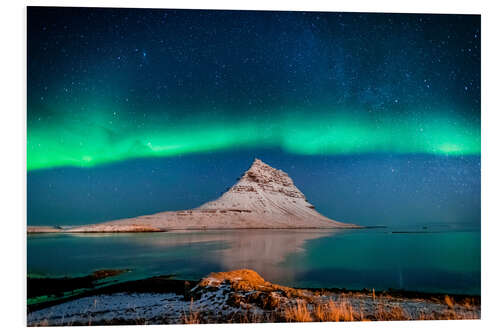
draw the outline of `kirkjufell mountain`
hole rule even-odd
[[[164,212],[143,216],[72,228],[64,231],[71,232],[122,232],[145,231],[160,231],[194,229],[219,229],[278,228],[356,228],[356,225],[338,222],[321,215],[294,184],[288,174],[280,170],[275,169],[258,159],[255,159],[252,165],[234,185],[218,199],[206,203],[197,208],[186,210]]]

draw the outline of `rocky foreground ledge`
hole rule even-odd
[[[149,324],[218,323],[338,321],[452,319],[480,319],[480,297],[463,297],[454,299],[444,295],[405,297],[392,294],[378,294],[374,292],[343,292],[303,290],[282,286],[266,281],[254,271],[246,269],[227,272],[213,273],[195,284],[186,281],[183,288],[161,292],[143,292],[147,290],[146,282],[139,281],[140,290],[115,292],[98,293],[28,313],[28,326],[37,326]]]

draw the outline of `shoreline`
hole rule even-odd
[[[401,290],[376,291],[372,289],[352,290],[333,288],[296,288],[277,285],[263,280],[256,272],[248,270],[214,273],[199,281],[176,279],[172,276],[158,276],[149,278],[101,285],[105,281],[125,271],[104,270],[85,277],[65,278],[28,278],[28,295],[40,295],[41,290],[52,287],[52,293],[63,292],[69,289],[81,289],[78,294],[28,305],[28,325],[39,326],[44,319],[48,325],[68,325],[64,318],[72,318],[72,325],[88,324],[80,321],[88,317],[89,305],[94,301],[95,309],[93,323],[97,325],[116,324],[159,323],[190,323],[185,321],[186,313],[196,312],[197,323],[213,323],[246,322],[251,311],[254,322],[302,321],[286,317],[284,313],[292,308],[305,305],[312,310],[328,305],[334,308],[338,305],[347,306],[351,314],[346,320],[404,320],[427,319],[475,319],[480,318],[481,295],[469,295],[417,292]],[[90,279],[95,283],[92,288],[82,290],[82,282]],[[135,322],[123,313],[134,313],[140,320]],[[142,303],[148,303],[147,308],[141,309]],[[315,315],[316,321],[324,321]],[[172,309],[170,314],[164,307]],[[41,319],[44,315],[50,317]]]
[[[178,231],[215,231],[238,230],[350,230],[387,228],[387,226],[364,226],[340,227],[336,226],[328,227],[256,227],[255,228],[249,227],[216,228],[172,228],[164,229],[145,227],[138,228],[134,227],[115,230],[104,231],[96,230],[87,230],[83,231],[81,230],[73,231],[70,229],[60,229],[48,226],[27,226],[27,234],[45,234],[52,233],[75,234],[95,234],[97,233],[102,234],[125,233],[156,233]],[[82,226],[75,226],[76,229]]]
[[[176,279],[169,275],[161,275],[148,278],[121,282],[98,288],[92,288],[80,294],[61,299],[45,302],[35,303],[28,306],[28,311],[34,311],[54,305],[63,303],[67,301],[89,296],[122,292],[133,293],[146,293],[144,292],[159,293],[170,292],[179,293],[184,292],[184,285],[194,286],[202,280],[194,280]],[[469,299],[474,299],[480,303],[481,295],[431,292],[414,291],[401,289],[390,289],[376,290],[376,294],[383,296],[397,297],[411,299],[444,300],[444,296],[449,296],[459,302]],[[307,290],[313,292],[325,292],[351,294],[357,294],[371,296],[374,291],[367,288],[359,289],[333,288],[319,288],[309,287],[303,288],[291,286],[289,288]],[[65,280],[75,280],[86,279],[90,276],[85,276],[81,277],[70,277],[54,278],[40,277],[32,278],[28,277],[28,286],[32,280],[45,280],[50,283]]]

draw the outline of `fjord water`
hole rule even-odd
[[[82,276],[99,269],[131,269],[116,279],[127,280],[171,274],[180,279],[199,279],[211,272],[245,268],[254,269],[266,279],[276,283],[297,287],[364,289],[402,289],[411,291],[432,292],[455,294],[480,294],[480,229],[454,229],[447,226],[436,226],[425,230],[395,230],[390,228],[353,230],[227,230],[155,233],[102,234],[41,234],[28,236],[27,249],[28,275],[33,276]]]

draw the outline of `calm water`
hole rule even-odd
[[[175,274],[177,278],[198,279],[211,272],[244,268],[254,269],[267,279],[277,283],[298,287],[335,287],[353,289],[371,288],[380,289],[390,288],[434,292],[480,294],[480,230],[454,230],[439,226],[428,229],[429,233],[393,233],[394,229],[373,229],[342,231],[292,230],[263,230],[122,234],[29,235],[27,245],[28,273],[32,275],[53,276],[72,276],[88,274],[97,269],[126,268],[132,270],[118,278],[123,280],[170,274]]]

